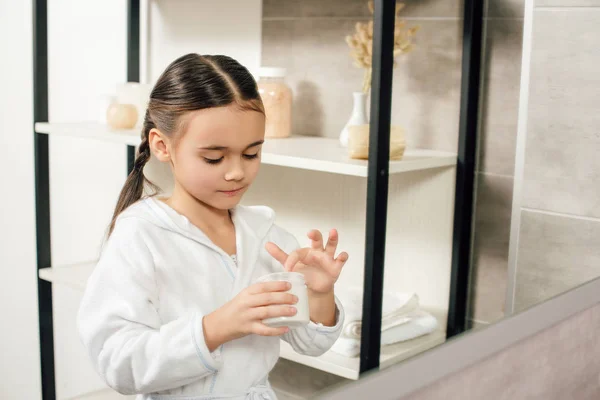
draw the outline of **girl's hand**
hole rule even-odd
[[[262,323],[263,319],[285,316],[293,316],[298,311],[292,305],[297,303],[298,299],[294,294],[284,292],[291,288],[290,283],[279,281],[254,284],[248,287],[223,306],[212,313],[205,316],[203,320],[204,334],[207,346],[211,352],[224,343],[251,334],[256,334],[264,336],[281,336],[289,330],[285,327],[273,328]]]
[[[311,248],[301,248],[294,251],[288,255],[275,244],[271,242],[267,243],[265,247],[270,254],[283,265],[286,271],[295,271],[303,274],[309,290],[316,294],[324,294],[331,293],[344,265],[348,259],[348,254],[344,251],[335,257],[338,241],[338,234],[337,230],[333,229],[329,232],[329,237],[326,246],[323,246],[323,237],[319,230],[312,230],[307,234],[311,242]]]

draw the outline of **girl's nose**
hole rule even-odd
[[[228,170],[225,175],[225,180],[228,181],[239,181],[243,179],[245,175],[241,162],[232,162],[229,169]]]

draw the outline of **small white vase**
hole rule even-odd
[[[353,92],[353,108],[352,113],[349,119],[342,130],[339,138],[340,144],[344,147],[348,147],[348,140],[349,136],[348,131],[348,126],[357,125],[361,125],[368,124],[368,122],[366,110],[367,94],[360,92]]]

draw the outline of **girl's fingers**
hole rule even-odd
[[[332,258],[334,258],[338,243],[338,233],[336,229],[331,229],[329,233],[327,244],[325,248],[325,252]]]
[[[305,258],[307,253],[311,249],[303,248],[294,251],[290,253],[285,263],[284,262],[284,267],[285,271],[291,272],[293,271],[295,266],[300,260]]]
[[[343,252],[339,254],[339,255],[335,260],[335,267],[338,271],[341,270],[347,261],[349,257],[349,255],[345,252]]]
[[[348,259],[348,255],[346,252],[342,252],[335,260],[327,253],[313,249],[307,248],[301,248],[290,253],[284,265],[285,270],[291,272],[300,264],[310,266],[317,266],[323,269],[331,276],[339,276],[340,271]]]
[[[314,229],[310,231],[309,231],[307,235],[311,241],[311,248],[317,250],[323,250],[323,238],[321,232],[318,230]]]
[[[274,258],[280,263],[283,265],[285,264],[288,257],[288,254],[286,253],[274,243],[273,242],[270,242],[266,243],[265,248],[273,258]]]
[[[272,305],[291,305],[296,304],[298,300],[297,296],[287,292],[269,292],[267,293],[263,293],[252,296],[248,301],[247,305],[250,307],[258,307]]]
[[[289,317],[295,315],[297,311],[296,307],[289,305],[269,305],[271,306],[256,307],[251,309],[249,316],[252,320],[261,321],[266,319],[286,316]]]
[[[339,272],[338,271],[332,258],[324,252],[320,251],[312,251],[307,254],[305,258],[301,260],[301,263],[305,265],[317,266],[324,270],[331,276],[337,276]]]
[[[292,285],[288,282],[282,281],[273,281],[271,282],[265,282],[254,284],[248,287],[247,292],[248,294],[253,295],[270,292],[284,292],[290,290]]]

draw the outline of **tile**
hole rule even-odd
[[[262,53],[261,66],[279,66],[288,68],[288,73],[294,73],[293,65],[291,62],[291,56],[294,50],[293,29],[292,23],[288,21],[264,21],[262,27]]]
[[[352,111],[352,92],[361,90],[363,70],[354,67],[344,37],[354,31],[354,22],[344,20],[309,20],[265,21],[263,29],[263,65],[276,65],[288,68],[287,81],[294,91],[293,130],[295,134],[313,135],[337,138]],[[413,52],[398,59],[398,67],[394,70],[392,122],[406,127],[409,146],[455,151],[457,145],[460,90],[460,31],[462,24],[458,21],[418,21],[421,27],[416,40],[417,46]]]
[[[600,277],[600,221],[585,220],[573,218],[526,211],[522,211],[520,235],[518,247],[518,256],[516,282],[515,305],[517,312],[527,308],[596,278]]]
[[[292,42],[288,47],[271,43],[280,39],[267,39],[277,51],[266,49],[262,64],[279,62],[288,68],[290,73],[288,80],[295,91],[294,108],[294,133],[337,137],[349,117],[352,107],[352,92],[361,89],[363,71],[353,66],[348,47],[343,40],[344,36],[353,32],[353,23],[346,21],[335,21],[303,20],[290,23],[294,30]],[[455,21],[419,21],[421,27],[416,42],[417,46],[413,52],[398,59],[398,66],[394,71],[392,114],[392,122],[404,126],[407,131],[409,146],[450,150],[456,150],[460,93],[460,23]],[[272,22],[265,22],[266,34],[278,29],[269,27]]]
[[[287,68],[288,74],[286,78],[294,93],[293,105],[292,128],[294,134],[312,135],[337,138],[350,114],[352,105],[352,91],[360,89],[361,71],[351,65],[351,58],[344,37],[353,31],[354,22],[341,20],[332,21],[320,20],[296,20],[283,22],[277,21],[265,21],[263,25],[263,65],[281,66]]]
[[[501,248],[485,251],[475,250],[475,257],[474,261],[475,265],[474,278],[475,283],[471,290],[473,298],[473,302],[471,314],[474,318],[484,322],[491,323],[502,319],[505,315],[505,303],[507,286],[508,262],[507,258],[508,252],[508,248]]]
[[[597,339],[597,332],[600,328],[600,305],[572,317],[551,328],[518,343],[496,354],[457,373],[448,376],[419,391],[404,398],[404,400],[441,400],[454,399],[469,400],[492,399],[497,400],[530,399],[559,400],[570,399],[600,399],[600,381],[597,374],[600,369],[600,358],[596,356],[600,351],[600,343]]]
[[[473,272],[471,291],[471,310],[470,314],[474,320],[488,323],[496,321],[504,317],[508,270],[508,256],[512,203],[513,179],[482,174],[478,174],[478,186],[477,190],[473,256]]]
[[[277,397],[277,400],[302,400],[305,398],[286,393],[286,392],[275,390],[274,390],[275,393]]]
[[[263,18],[296,18],[319,17],[348,17],[369,18],[370,14],[366,0],[329,0],[325,1],[315,0],[263,0]]]
[[[315,17],[324,18],[340,18],[357,17],[370,18],[371,15],[367,5],[367,0],[329,0],[325,1],[317,0],[263,0],[263,18],[311,18]],[[458,0],[404,0],[405,7],[401,15],[405,17],[423,17],[456,18],[462,17],[463,8],[462,6],[463,2]]]
[[[421,28],[417,34],[415,50],[399,59],[394,72],[392,107],[392,123],[403,126],[406,130],[408,147],[427,148],[450,151],[456,151],[457,147],[460,104],[461,61],[462,53],[462,21],[428,21],[413,21]]]
[[[484,76],[482,102],[482,118],[478,170],[503,175],[514,175],[520,89],[523,24],[523,20],[513,20],[497,19],[487,21],[487,29],[484,65]]]
[[[523,18],[524,14],[525,0],[487,0],[486,17],[491,18]],[[536,3],[540,1],[536,1]]]
[[[472,331],[476,331],[484,329],[490,326],[490,323],[478,321],[476,320],[470,320],[469,322],[470,326],[469,330]]]
[[[289,398],[294,399],[313,398],[314,394],[324,390],[334,385],[347,381],[348,380],[335,375],[284,359],[280,359],[269,375],[269,381],[276,392],[281,393]]]
[[[600,112],[600,75],[597,68],[600,63],[600,35],[597,30],[600,23],[600,8],[575,10],[536,10],[534,14],[534,38],[531,59],[531,76],[528,112],[528,126],[523,188],[523,207],[546,210],[562,213],[595,217],[600,217]]]
[[[535,0],[535,7],[562,7],[566,8],[571,7],[600,7],[600,0]]]
[[[406,17],[417,18],[421,17],[440,18],[463,18],[463,6],[464,0],[405,0],[403,1],[399,0],[396,2],[405,4],[405,7],[402,11],[401,15]]]

